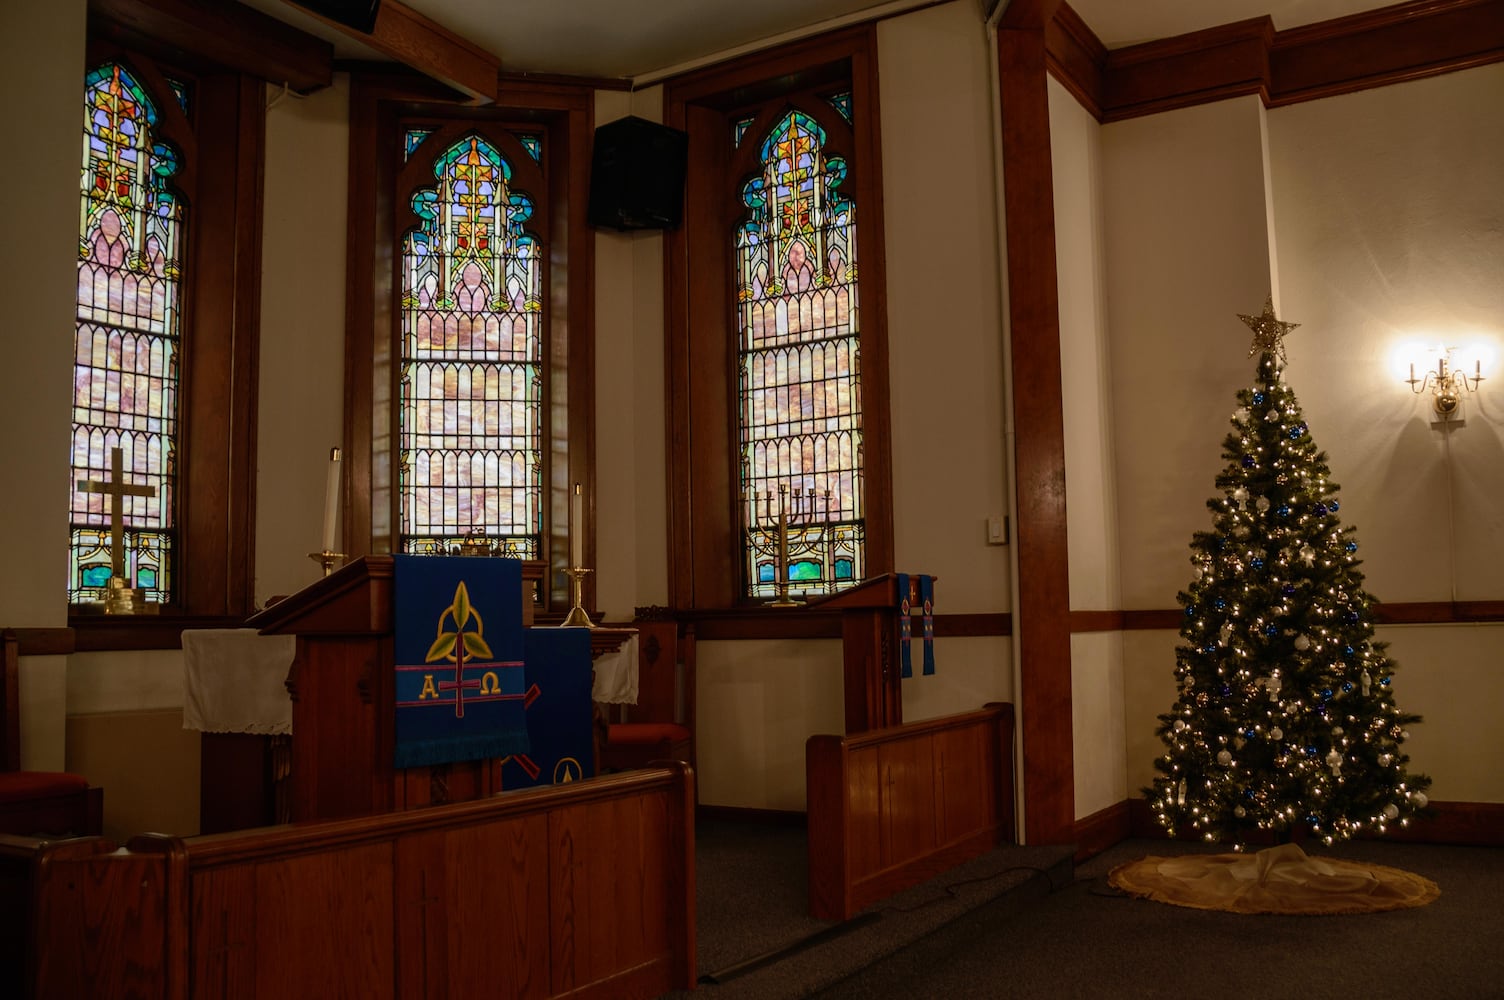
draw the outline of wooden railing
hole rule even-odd
[[[806,744],[810,903],[812,916],[821,919],[845,920],[866,906],[1014,839],[1014,804],[1012,763],[1013,709],[1011,704],[992,704],[979,711],[846,736],[815,735]]]
[[[444,997],[652,997],[695,985],[693,774],[679,765],[425,809],[187,838],[143,834],[119,851],[100,838],[45,842],[0,837],[0,911],[22,914],[25,963],[6,963],[0,994],[9,996],[220,1000],[231,997],[439,998]]]

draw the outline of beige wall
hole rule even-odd
[[[1287,341],[1289,382],[1340,486],[1343,523],[1357,529],[1368,591],[1387,602],[1500,599],[1504,464],[1496,383],[1468,401],[1465,426],[1436,429],[1425,401],[1411,397],[1390,355],[1406,339],[1504,344],[1504,200],[1497,181],[1504,139],[1492,125],[1504,108],[1504,67],[1492,66],[1264,112],[1250,97],[1103,127],[1107,243],[1125,608],[1169,608],[1187,582],[1190,534],[1211,524],[1203,502],[1214,493],[1220,445],[1238,388],[1252,381],[1249,335],[1234,313],[1256,311],[1271,286],[1282,318],[1302,324]],[[1399,669],[1395,684],[1400,708],[1425,715],[1407,746],[1414,769],[1432,775],[1435,800],[1504,802],[1504,774],[1475,743],[1486,725],[1477,706],[1504,703],[1499,626],[1438,625],[1379,628]],[[1152,777],[1155,717],[1173,702],[1174,633],[1134,633],[1124,637],[1127,785],[1136,790]]]

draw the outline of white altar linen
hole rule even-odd
[[[185,688],[184,701],[184,728],[216,733],[289,734],[292,728],[291,700],[284,684],[295,655],[296,637],[291,635],[264,636],[254,629],[183,630],[182,637]]]
[[[593,661],[594,674],[592,686],[592,701],[604,704],[636,704],[638,695],[638,637],[634,634],[624,642],[618,650],[602,654]]]

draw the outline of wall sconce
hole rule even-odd
[[[1450,419],[1459,411],[1463,392],[1468,391],[1476,392],[1484,377],[1481,373],[1481,360],[1475,360],[1475,372],[1473,376],[1452,369],[1450,365],[1451,348],[1438,354],[1435,371],[1427,371],[1422,378],[1416,378],[1414,362],[1410,363],[1410,375],[1406,381],[1413,393],[1419,394],[1428,390],[1432,392],[1435,411],[1444,420]]]

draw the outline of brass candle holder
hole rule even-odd
[[[822,496],[813,489],[794,488],[791,499],[788,483],[778,483],[775,505],[775,497],[759,495],[755,491],[751,497],[751,526],[755,529],[771,528],[772,539],[767,543],[759,544],[753,539],[760,554],[772,554],[774,562],[774,597],[767,605],[773,607],[801,607],[805,602],[790,596],[789,561],[790,526],[800,528],[817,523],[817,507],[823,506],[828,519],[831,495],[828,489]]]
[[[320,564],[322,568],[322,574],[325,578],[330,575],[337,562],[343,559],[346,554],[327,550],[308,554],[309,558]]]
[[[594,571],[587,568],[576,566],[565,571],[571,580],[572,600],[572,606],[565,620],[561,623],[561,627],[575,627],[596,628],[583,607],[583,584],[585,575]]]

